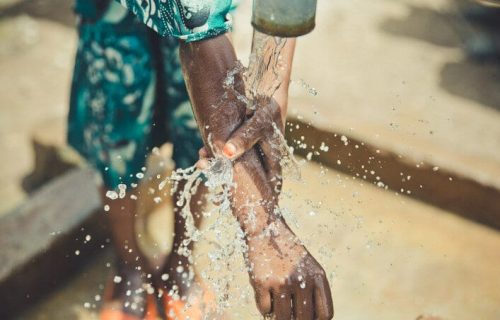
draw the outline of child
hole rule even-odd
[[[163,144],[168,137],[174,144],[174,159],[178,168],[192,165],[202,144],[196,122],[206,146],[210,135],[215,150],[203,149],[200,156],[224,155],[234,160],[234,179],[237,186],[233,193],[233,210],[247,237],[249,270],[259,309],[264,315],[273,314],[279,319],[289,319],[293,315],[299,319],[331,319],[333,311],[328,283],[322,268],[297,240],[282,218],[276,214],[277,194],[271,183],[276,172],[276,161],[259,154],[266,136],[253,135],[251,140],[244,133],[253,128],[266,128],[258,131],[269,133],[273,122],[286,114],[287,85],[281,86],[271,101],[264,102],[275,108],[262,107],[245,122],[246,108],[233,96],[225,94],[222,83],[228,71],[235,67],[236,59],[232,45],[226,35],[231,26],[229,13],[232,8],[231,0],[121,0],[121,4],[107,0],[77,0],[76,8],[81,17],[79,25],[80,38],[73,82],[69,123],[69,142],[87,158],[101,173],[104,182],[103,199],[110,206],[108,214],[117,258],[116,273],[101,315],[101,319],[140,319],[156,316],[154,298],[148,296],[147,284],[167,292],[163,297],[165,313],[169,319],[192,319],[211,318],[203,308],[210,299],[196,280],[182,279],[174,270],[180,266],[191,271],[190,261],[175,251],[184,238],[184,220],[176,215],[175,236],[172,253],[161,266],[152,266],[141,251],[134,233],[134,226],[137,207],[135,186],[140,178],[147,154],[156,146]],[[284,72],[284,83],[288,83],[295,41],[290,41],[283,55],[289,63]],[[256,223],[249,225],[246,204],[250,197],[259,206],[255,209]],[[110,201],[105,197],[107,190],[118,190],[127,187],[127,196]],[[191,210],[199,216],[200,192],[192,201]],[[182,66],[196,121],[193,117],[181,71]],[[194,296],[197,302],[184,311],[185,301]],[[238,81],[238,90],[243,93],[243,83]],[[225,143],[234,131],[230,144]],[[153,282],[148,279],[147,274],[152,274]]]

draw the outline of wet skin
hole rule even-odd
[[[109,210],[107,214],[112,237],[113,245],[117,254],[115,266],[115,271],[112,275],[112,280],[116,275],[122,279],[119,283],[112,283],[112,287],[105,290],[113,290],[105,303],[114,309],[123,311],[129,314],[142,318],[146,309],[146,294],[145,285],[152,282],[147,277],[147,273],[152,274],[154,270],[147,262],[147,258],[141,253],[135,234],[135,215],[137,204],[136,200],[131,199],[129,195],[122,199],[111,200],[105,196],[106,190],[103,188],[101,192],[102,203],[109,205]]]
[[[176,293],[181,297],[186,298],[190,295],[194,295],[201,296],[200,289],[200,284],[194,273],[194,269],[192,265],[192,259],[178,253],[178,249],[187,238],[186,231],[186,221],[180,212],[182,208],[174,205],[175,225],[173,247],[166,263],[155,276],[156,287],[162,290],[166,293]],[[202,220],[202,209],[206,203],[206,188],[203,186],[199,186],[197,192],[192,197],[190,203],[191,212],[193,215],[195,227],[199,227]],[[174,203],[176,203],[180,197],[180,193],[184,188],[185,182],[180,182],[177,191],[174,195]],[[186,247],[192,251],[194,243],[192,242]],[[162,279],[163,274],[168,274],[168,279]],[[178,273],[177,269],[180,265],[183,271]],[[183,276],[183,273],[187,273],[188,277]]]
[[[224,146],[223,151],[224,156],[231,160],[235,160],[239,158],[245,153],[255,147],[260,155],[261,160],[267,176],[267,181],[275,192],[275,196],[280,195],[282,184],[282,174],[281,166],[279,161],[282,155],[278,147],[282,141],[275,131],[277,128],[283,135],[285,122],[282,109],[274,97],[270,99],[264,99],[257,103],[258,107],[251,115],[246,118],[244,123],[232,134]],[[207,169],[209,165],[209,152],[206,147],[202,147],[199,151],[199,159],[195,166],[202,170]]]
[[[277,206],[277,193],[270,182],[272,171],[263,161],[258,146],[254,146],[233,162],[235,187],[232,199],[233,211],[246,235],[246,240],[249,250],[246,258],[249,268],[251,283],[254,288],[258,308],[263,315],[273,314],[277,319],[330,319],[333,315],[333,305],[327,279],[323,269],[298,240],[279,214],[274,213]],[[214,153],[221,155],[227,140],[244,122],[247,116],[246,107],[234,95],[223,88],[222,84],[227,74],[236,64],[236,56],[231,43],[226,36],[220,36],[209,40],[180,45],[180,52],[184,74],[196,118],[206,146],[213,145],[205,151],[212,157]],[[237,79],[235,87],[239,92],[244,93],[243,81]],[[255,205],[252,210],[248,206],[249,202]]]
[[[104,187],[101,191],[101,196],[103,203],[109,205],[109,210],[107,214],[115,251],[117,255],[114,272],[111,278],[118,275],[121,279],[120,283],[112,283],[112,292],[105,303],[117,310],[121,310],[142,319],[147,306],[147,294],[145,287],[153,285],[156,289],[160,289],[165,293],[169,293],[173,288],[182,297],[193,296],[201,296],[200,285],[192,279],[183,278],[181,273],[176,271],[177,266],[182,266],[183,270],[193,270],[191,261],[187,258],[177,254],[177,249],[186,237],[185,232],[186,222],[179,212],[181,208],[174,206],[175,225],[173,247],[171,253],[160,261],[150,261],[141,251],[136,236],[136,224],[137,200],[131,199],[131,195],[141,196],[140,194],[132,191],[122,199],[110,200],[106,195]],[[201,211],[205,203],[206,190],[201,186],[198,191],[192,198],[190,203],[196,227],[201,223]],[[180,191],[184,189],[182,181],[175,195],[173,203],[177,203]],[[168,279],[162,280],[162,274],[169,274]],[[188,249],[193,249],[191,244]]]

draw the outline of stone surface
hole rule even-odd
[[[24,309],[26,304],[43,297],[70,276],[75,274],[102,245],[107,234],[104,221],[104,215],[99,214],[101,206],[99,195],[97,191],[94,171],[80,169],[71,172],[51,182],[35,193],[21,206],[0,218],[0,262],[0,296],[2,300],[2,308],[0,308],[0,318],[5,318],[17,311]]]
[[[466,60],[462,50],[463,44],[471,34],[469,26],[458,13],[455,1],[396,1],[370,2],[354,0],[350,1],[320,1],[317,30],[308,37],[300,38],[294,73],[296,79],[304,79],[318,90],[319,94],[313,98],[306,90],[296,88],[292,91],[291,110],[324,129],[333,128],[338,132],[400,155],[413,159],[416,163],[423,161],[473,179],[481,183],[500,189],[500,93],[500,67],[496,64],[479,65]]]

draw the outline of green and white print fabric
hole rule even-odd
[[[231,28],[232,23],[230,13],[232,6],[232,0],[116,0],[133,12],[144,23],[162,36],[172,36],[188,42],[201,40],[217,36],[226,32]]]
[[[143,24],[135,15],[117,2],[110,0],[77,0],[76,9],[80,17],[78,27],[79,39],[72,85],[68,123],[68,141],[77,150],[100,172],[107,188],[116,189],[120,183],[130,185],[135,183],[142,177],[147,155],[155,146],[159,146],[168,141],[173,143],[174,149],[173,157],[177,167],[192,166],[198,157],[198,150],[203,145],[192,111],[184,81],[178,52],[179,40],[173,37],[161,37]]]

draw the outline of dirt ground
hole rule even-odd
[[[419,161],[428,161],[494,186],[500,186],[500,67],[495,64],[475,64],[465,58],[462,49],[465,39],[476,31],[464,23],[457,10],[457,2],[450,0],[363,1],[359,0],[319,1],[317,28],[311,35],[300,39],[294,69],[290,108],[292,113],[313,121],[316,125],[349,135]],[[500,234],[435,208],[357,181],[333,171],[326,172],[317,165],[311,164],[303,168],[307,182],[287,184],[293,197],[284,201],[296,214],[296,230],[309,244],[312,251],[325,266],[331,278],[338,319],[414,319],[421,314],[434,314],[449,320],[500,319],[498,271],[500,264]],[[76,40],[70,0],[0,0],[0,167],[0,214],[7,212],[26,198],[20,182],[32,168],[31,132],[42,123],[54,120],[63,123],[67,112],[70,80]],[[106,253],[73,281],[24,315],[22,319],[91,319],[98,305],[94,295],[101,294],[110,254]],[[243,60],[248,55],[251,30],[249,26],[250,1],[246,1],[237,15],[234,38],[237,50]],[[252,299],[248,298],[247,303],[234,305],[230,318],[256,319]],[[235,283],[248,289],[245,275],[240,272]],[[309,94],[301,79],[319,91],[317,97]],[[317,205],[316,214],[311,215],[311,205]]]

